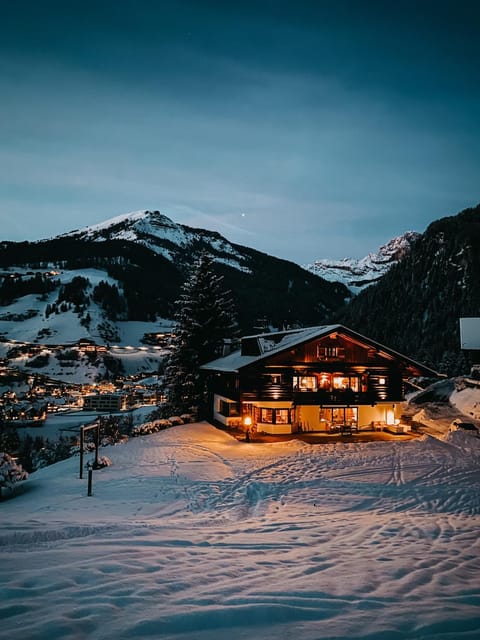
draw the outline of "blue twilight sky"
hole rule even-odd
[[[0,239],[16,240],[45,238],[138,209],[158,209],[177,222],[217,230],[232,241],[302,263],[323,257],[360,257],[407,229],[422,231],[431,221],[480,202],[480,1],[356,1],[142,0],[91,1],[0,0]]]

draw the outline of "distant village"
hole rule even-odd
[[[111,380],[106,380],[85,384],[81,384],[56,380],[37,372],[22,373],[15,367],[10,367],[8,359],[0,359],[0,380],[20,381],[21,377],[26,378],[27,385],[20,386],[21,391],[14,390],[17,384],[3,385],[9,387],[0,394],[0,422],[7,426],[40,426],[48,419],[48,415],[63,412],[82,410],[101,413],[114,413],[126,411],[142,406],[160,404],[164,399],[161,391],[159,376],[155,374],[141,373],[125,376],[120,375]],[[99,345],[89,339],[81,339],[76,344],[62,345],[49,345],[50,349],[69,350],[77,355],[99,355],[108,351],[107,345]],[[14,347],[14,355],[24,354],[31,358],[39,354],[45,346],[32,344],[20,344]],[[145,344],[167,346],[170,336],[163,334],[145,334]]]

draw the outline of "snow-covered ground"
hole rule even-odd
[[[153,322],[127,321],[112,321],[107,319],[103,310],[92,298],[89,302],[88,312],[91,317],[91,322],[88,327],[81,324],[81,316],[72,309],[58,313],[46,314],[47,306],[56,304],[59,293],[58,288],[45,295],[30,294],[20,297],[9,304],[0,307],[0,335],[4,335],[4,340],[52,345],[62,344],[67,345],[86,337],[92,339],[99,344],[111,343],[123,346],[140,346],[144,334],[171,330],[173,321],[160,318]],[[93,288],[103,281],[116,286],[121,290],[121,284],[101,269],[84,268],[82,269],[57,271],[54,280],[65,286],[76,277],[80,276],[89,280],[90,285],[87,291],[91,294]],[[9,271],[21,274],[43,272],[38,269],[28,272],[26,267],[12,267]],[[0,357],[4,356],[5,346],[0,352]],[[107,334],[112,334],[112,338],[107,338]]]
[[[440,380],[425,389],[410,395],[408,403],[404,403],[404,414],[410,416],[417,426],[417,430],[421,433],[441,437],[446,435],[453,420],[458,419],[476,424],[480,429],[480,381],[472,380],[468,377],[462,376],[460,377]]]
[[[150,638],[202,640],[239,639],[311,640],[348,638],[379,639],[478,638],[480,633],[480,440],[468,433],[451,432],[443,440],[427,436],[407,442],[340,443],[317,446],[294,441],[272,444],[242,443],[205,423],[181,426],[102,450],[113,466],[94,473],[94,496],[87,497],[86,481],[78,479],[78,458],[73,458],[33,473],[18,496],[1,504],[0,609],[3,635],[13,640]]]
[[[56,441],[62,436],[75,436],[79,437],[80,427],[94,422],[102,414],[94,411],[74,410],[53,414],[48,414],[45,423],[40,426],[18,428],[17,430],[21,438],[28,434],[33,437],[40,436],[51,441]],[[125,418],[131,416],[133,425],[141,424],[147,421],[147,417],[157,407],[148,405],[121,412],[109,412],[108,415],[113,415]]]

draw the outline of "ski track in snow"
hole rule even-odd
[[[449,638],[478,638],[480,633],[480,498],[480,439],[454,432],[444,442],[430,437],[404,443],[334,444],[314,447],[298,442],[268,445],[240,443],[205,424],[180,427],[104,450],[115,464],[95,474],[93,498],[85,497],[85,483],[77,479],[78,459],[69,460],[32,475],[24,492],[1,505],[2,521],[0,532],[2,594],[0,616],[11,640],[144,638],[216,640],[221,638],[317,640],[331,638],[398,639]]]

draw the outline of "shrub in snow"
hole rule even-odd
[[[106,456],[100,456],[96,464],[94,462],[93,467],[93,468],[97,470],[103,468],[111,466],[112,464],[111,460]]]
[[[181,419],[183,420],[184,424],[192,423],[195,422],[196,419],[194,414],[190,414],[186,413],[180,416]]]
[[[171,427],[173,424],[170,419],[160,419],[153,421],[156,426],[158,431],[166,429]]]
[[[42,468],[68,458],[72,455],[72,442],[66,438],[62,436],[56,441],[52,442],[46,440],[43,447],[33,455],[33,461],[35,469]]]
[[[0,452],[0,494],[2,488],[12,489],[17,482],[28,478],[28,473],[22,469],[21,465],[18,465],[12,457],[8,453]]]
[[[157,432],[155,428],[154,423],[149,422],[145,423],[135,426],[132,430],[132,434],[131,432],[132,437],[136,437],[146,435]]]
[[[170,416],[168,419],[172,426],[184,425],[184,420],[179,416]]]
[[[173,426],[171,420],[164,419],[161,419],[150,422],[148,422],[138,425],[133,428],[131,433],[132,437],[136,437],[150,434],[155,433]]]
[[[146,416],[146,420],[148,421],[152,421],[160,418],[163,416],[163,412],[162,407],[157,407],[150,413]]]

